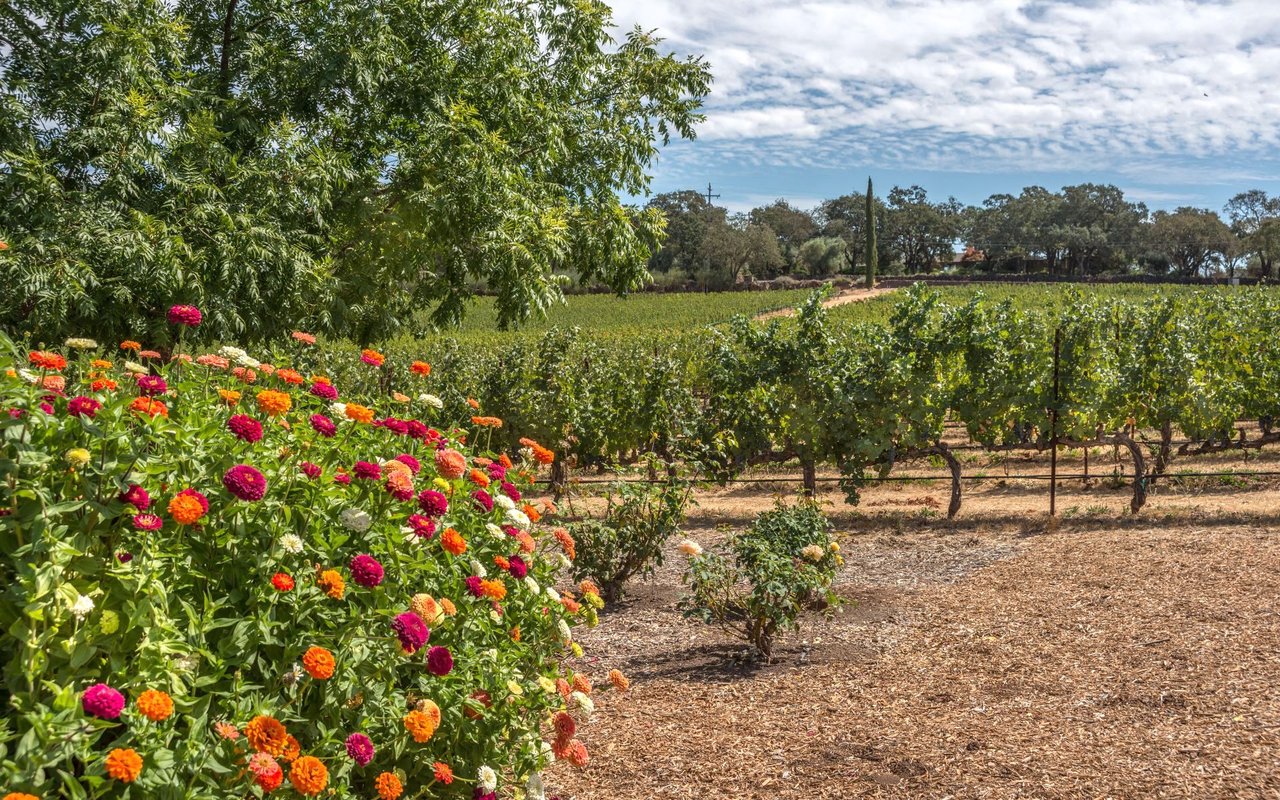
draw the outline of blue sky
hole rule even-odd
[[[705,54],[716,78],[698,140],[674,144],[663,152],[654,174],[654,192],[713,185],[722,205],[741,211],[783,196],[803,207],[863,187],[869,174],[880,189],[919,183],[937,200],[952,195],[969,204],[1034,183],[1053,189],[1085,181],[1113,183],[1154,209],[1190,205],[1219,209],[1233,193],[1254,187],[1280,194],[1280,0],[859,0],[855,2],[780,2],[776,0],[614,0],[615,19],[623,30],[637,24],[657,30],[676,52]]]

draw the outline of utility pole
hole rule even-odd
[[[712,194],[712,186],[709,181],[707,188],[705,196],[708,206],[712,206],[712,199],[714,198],[718,199],[722,196],[719,194]]]

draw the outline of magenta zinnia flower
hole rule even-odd
[[[482,581],[480,577],[472,575],[465,579],[466,588],[471,595],[478,598],[483,596]]]
[[[416,613],[410,611],[399,614],[395,617],[391,624],[405,652],[411,654],[423,647],[429,640],[430,632],[422,618]]]
[[[448,500],[442,493],[432,490],[425,490],[418,495],[419,505],[423,513],[432,517],[439,517],[444,515],[448,510]]]
[[[138,375],[136,381],[140,394],[148,396],[154,396],[162,394],[167,390],[167,383],[162,377],[153,375]]]
[[[346,739],[345,747],[348,754],[360,767],[364,767],[373,759],[375,748],[369,737],[361,733],[353,733]]]
[[[257,501],[262,499],[267,489],[267,483],[263,474],[252,466],[241,464],[228,469],[223,477],[223,484],[227,491],[239,499],[249,501]]]
[[[263,436],[263,427],[259,421],[247,415],[237,414],[228,418],[227,427],[237,438],[249,443],[255,443],[261,440]]]
[[[98,683],[86,689],[82,696],[82,707],[85,713],[101,719],[112,720],[119,718],[125,704],[125,698],[120,692],[104,683]]]
[[[319,414],[313,414],[309,419],[311,425],[315,431],[326,437],[333,437],[336,433],[336,424],[326,416]]]
[[[381,469],[379,465],[366,461],[357,461],[354,466],[353,471],[356,478],[370,480],[381,478]]]
[[[94,398],[85,396],[76,396],[69,401],[67,409],[69,414],[73,416],[84,416],[92,419],[96,416],[96,412],[101,408],[102,404]]]
[[[435,522],[428,517],[417,514],[411,514],[407,521],[413,532],[417,537],[429,539],[434,535],[436,528]]]
[[[202,321],[202,314],[200,310],[194,306],[188,305],[175,305],[169,309],[167,317],[170,324],[192,327],[198,326]]]
[[[304,461],[299,465],[301,470],[308,478],[313,480],[319,477],[322,472],[322,468],[318,465],[312,462]]]
[[[162,519],[157,515],[148,513],[141,513],[136,515],[132,519],[134,526],[137,530],[150,531],[158,530],[162,527],[163,523]]]
[[[400,462],[408,466],[412,474],[417,475],[422,467],[420,461],[410,454],[403,453],[395,457],[395,460]]]
[[[450,651],[446,647],[440,646],[434,646],[428,651],[427,660],[427,666],[429,671],[436,676],[444,676],[449,674],[452,670],[454,665]]]
[[[399,436],[408,435],[409,427],[407,422],[396,418],[388,418],[382,421],[382,427]]]
[[[514,555],[508,558],[509,564],[508,571],[515,579],[523,579],[527,574],[527,565],[522,557],[518,555]]]
[[[327,400],[334,400],[338,398],[338,393],[335,387],[326,383],[316,382],[310,386],[309,391],[311,395]]]
[[[410,437],[420,440],[425,440],[429,434],[429,429],[425,424],[417,420],[410,420],[407,424],[407,432]]]
[[[504,480],[501,484],[501,489],[503,493],[509,497],[512,501],[519,502],[523,497],[515,485]]]
[[[131,484],[127,490],[118,497],[122,502],[133,505],[139,511],[144,511],[148,509],[151,503],[151,498],[144,488],[136,484]]]
[[[353,557],[349,566],[354,580],[357,584],[369,588],[377,587],[384,580],[384,570],[381,564],[371,556],[364,553]]]
[[[471,493],[471,496],[478,506],[485,512],[491,512],[494,507],[494,502],[491,496],[483,489],[477,489]]]
[[[489,464],[486,469],[491,480],[496,480],[500,481],[505,479],[506,469],[499,463],[495,462]]]

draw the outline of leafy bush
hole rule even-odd
[[[574,546],[567,532],[539,527],[545,507],[521,497],[542,462],[532,441],[523,454],[481,456],[464,444],[501,422],[477,416],[474,429],[430,428],[432,405],[383,394],[355,395],[347,387],[260,363],[238,350],[160,365],[157,355],[127,350],[110,364],[92,342],[72,341],[73,356],[30,352],[0,380],[0,566],[5,574],[0,609],[5,724],[0,730],[0,789],[49,797],[246,798],[284,784],[300,794],[345,797],[495,797],[495,784],[527,784],[529,798],[541,797],[539,772],[553,754],[582,766],[588,756],[563,721],[549,743],[550,717],[563,711],[584,720],[593,709],[591,679],[569,669],[573,630],[587,606],[552,589]],[[0,367],[20,356],[0,337]],[[371,376],[382,369],[380,353],[362,356]],[[310,358],[302,342],[292,344],[295,367]],[[410,371],[426,385],[425,364]]]
[[[591,580],[599,586],[603,598],[608,602],[615,602],[623,596],[625,583],[633,577],[651,575],[663,562],[663,545],[679,531],[690,499],[691,484],[670,480],[664,483],[618,483],[611,489],[606,510],[601,517],[577,523],[572,529],[579,553],[572,570],[575,580]]]
[[[771,660],[776,636],[783,632],[797,629],[804,611],[827,607],[837,599],[831,589],[836,570],[843,562],[838,545],[830,539],[828,522],[815,503],[802,501],[790,507],[781,503],[773,510],[760,514],[749,528],[733,536],[728,543],[728,555],[704,550],[696,542],[686,541],[680,547],[690,558],[686,579],[691,591],[680,603],[685,615],[715,625],[753,645],[765,660]]]

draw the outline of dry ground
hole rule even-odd
[[[1058,507],[1068,518],[1048,523],[1044,485],[995,480],[971,487],[959,519],[939,519],[948,487],[942,481],[871,488],[855,510],[829,499],[848,561],[838,583],[848,601],[829,623],[816,618],[782,648],[776,665],[751,668],[733,660],[741,646],[716,631],[682,619],[676,610],[682,557],[673,550],[655,578],[635,585],[631,600],[582,637],[590,659],[579,667],[598,677],[614,666],[632,676],[633,691],[600,698],[598,713],[583,730],[593,761],[583,773],[556,764],[549,780],[564,800],[655,800],[659,798],[1264,798],[1280,797],[1280,486],[1263,484],[1248,492],[1217,479],[1160,488],[1138,518],[1123,515],[1129,490],[1064,485]],[[768,491],[755,487],[704,492],[690,520],[690,535],[710,546],[772,501]]]
[[[892,288],[873,288],[869,290],[864,288],[853,288],[844,290],[822,302],[824,308],[829,308],[870,299],[896,290]],[[761,314],[756,317],[757,320],[763,321],[779,317],[793,316],[796,309],[780,309]]]

